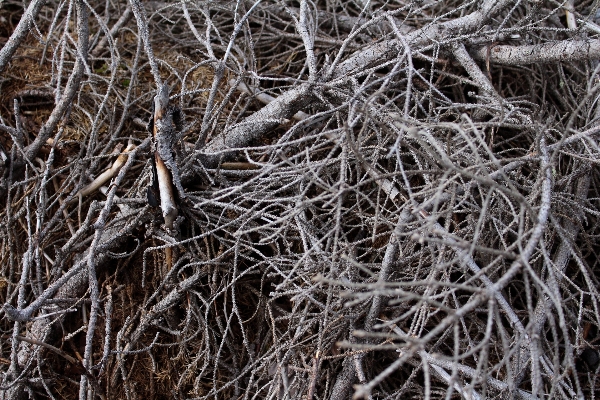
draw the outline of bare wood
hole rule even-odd
[[[107,169],[99,175],[87,186],[81,190],[78,194],[83,197],[87,196],[99,190],[101,186],[105,184],[117,174],[128,158],[127,153],[131,152],[136,146],[131,142],[119,155],[112,165],[112,166]],[[76,201],[75,198],[72,202]]]
[[[175,197],[174,178],[178,172],[172,156],[172,138],[175,133],[172,119],[172,115],[168,115],[168,108],[169,100],[167,83],[160,88],[154,99],[154,125],[153,132],[155,145],[156,149],[154,153],[155,162],[160,195],[161,208],[167,229],[173,229],[173,224],[178,214]],[[180,189],[181,194],[184,189]]]
[[[574,11],[575,11],[574,2],[573,0],[566,0],[564,8],[567,22],[567,27],[570,29],[575,30],[577,29],[577,25],[575,16]]]

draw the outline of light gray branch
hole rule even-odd
[[[25,38],[27,36],[32,25],[39,12],[46,2],[46,0],[32,0],[22,16],[18,24],[6,43],[0,51],[0,73],[2,73],[12,58],[12,57]]]
[[[471,49],[470,53],[476,60],[487,61],[494,64],[505,65],[524,65],[542,63],[569,62],[587,60],[596,60],[600,58],[600,39],[590,39],[588,40],[568,40],[530,45],[495,45],[490,47],[486,46]]]

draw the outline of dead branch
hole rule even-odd
[[[497,45],[490,47],[486,46],[475,48],[469,51],[475,59],[482,61],[487,60],[492,63],[503,65],[525,65],[539,63],[571,62],[585,60],[594,60],[600,58],[600,40],[596,39],[589,40],[569,40],[531,45],[521,45],[517,46],[505,45]]]
[[[600,91],[597,11],[592,2],[514,1],[455,2],[301,1],[294,6],[277,0],[254,2],[161,2],[77,0],[32,2],[27,10],[18,0],[4,0],[0,12],[0,253],[0,324],[5,333],[0,344],[0,398],[246,398],[260,399],[309,398],[591,398],[595,395],[600,355],[600,301],[597,248],[600,211],[597,95]]]
[[[14,54],[25,38],[34,22],[39,12],[46,2],[45,0],[35,0],[30,3],[15,29],[0,51],[0,73],[4,71]]]

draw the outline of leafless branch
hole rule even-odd
[[[598,247],[600,208],[598,96],[600,92],[597,7],[594,2],[518,1],[306,1],[196,2],[65,0],[32,1],[4,0],[0,9],[0,297],[0,398],[45,398],[344,399],[353,398],[592,398],[597,391],[600,354],[600,307]]]

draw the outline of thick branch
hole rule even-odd
[[[470,49],[470,53],[476,60],[485,61],[489,59],[490,63],[505,65],[525,65],[539,63],[544,63],[567,62],[600,59],[600,39],[593,39],[591,40],[569,40],[531,45],[514,46],[508,45],[502,45],[494,46],[490,49],[486,46]]]
[[[311,85],[302,83],[299,87],[289,90],[261,109],[230,128],[210,141],[202,151],[201,159],[205,167],[212,168],[216,167],[220,159],[231,149],[246,147],[253,141],[261,137],[265,134],[273,130],[283,122],[296,114],[298,110],[307,107],[314,98],[311,92]]]
[[[429,24],[422,28],[408,34],[405,39],[411,49],[451,38],[455,34],[473,31],[482,26],[492,17],[512,3],[511,0],[494,1],[489,0],[482,4],[481,9],[463,17],[452,19],[446,22]],[[337,66],[333,72],[334,78],[340,78],[369,68],[376,64],[391,60],[404,50],[404,46],[401,40],[395,39],[380,42],[370,46],[363,50],[358,52]]]
[[[27,9],[21,18],[17,26],[5,45],[0,51],[0,73],[2,73],[18,48],[29,32],[29,30],[42,7],[46,2],[46,0],[33,0],[29,5]]]

